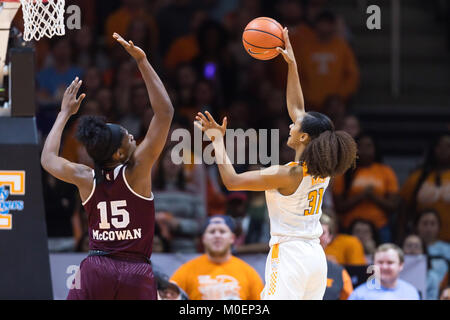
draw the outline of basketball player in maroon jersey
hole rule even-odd
[[[157,299],[156,283],[150,263],[154,229],[154,208],[151,184],[151,169],[164,147],[174,112],[171,102],[162,82],[148,61],[145,52],[115,33],[113,36],[136,61],[145,83],[154,113],[144,140],[136,148],[136,142],[126,129],[118,125],[107,123],[101,118],[88,116],[81,118],[77,133],[77,137],[84,145],[95,164],[95,170],[81,164],[73,163],[59,156],[60,141],[63,130],[70,117],[77,113],[85,94],[77,95],[82,82],[77,77],[65,92],[59,114],[47,138],[42,152],[41,163],[44,169],[57,178],[77,186],[88,217],[89,231],[89,256],[83,260],[74,282],[74,286],[69,292],[67,299]]]

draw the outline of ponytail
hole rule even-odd
[[[345,173],[350,167],[355,165],[357,146],[353,138],[347,133],[342,131],[326,130],[316,137],[312,137],[301,156],[300,160],[306,164],[308,171],[308,173],[314,177],[326,178]]]

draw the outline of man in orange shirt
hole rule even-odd
[[[231,248],[235,238],[234,232],[235,228],[235,223],[231,217],[222,215],[215,215],[207,220],[204,230],[202,238],[206,253],[184,264],[172,275],[171,280],[186,292],[190,300],[260,300],[260,292],[263,290],[263,283],[258,273],[249,265],[240,259],[231,255]]]
[[[299,47],[299,64],[300,68],[299,72],[304,90],[306,100],[309,106],[315,110],[320,112],[327,97],[337,95],[346,100],[352,96],[357,90],[359,83],[359,71],[353,51],[346,41],[337,35],[336,16],[332,13],[324,10],[317,18],[314,25],[315,36],[304,39],[297,39],[302,43]]]

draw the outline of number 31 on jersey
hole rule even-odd
[[[323,198],[324,188],[320,188],[319,190],[312,190],[308,195],[309,204],[309,208],[304,211],[304,215],[306,216],[311,215],[318,214],[321,207],[322,202]]]

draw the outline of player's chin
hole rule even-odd
[[[295,149],[295,145],[294,145],[292,137],[289,137],[286,143],[287,146],[293,149]]]

